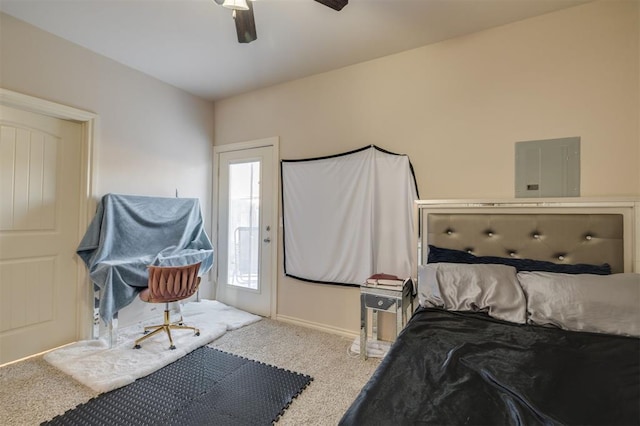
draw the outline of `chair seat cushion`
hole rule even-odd
[[[139,298],[143,301],[149,303],[159,303],[174,302],[182,299],[185,297],[176,296],[174,295],[170,297],[169,296],[161,297],[157,295],[153,296],[149,288],[145,288],[142,292],[139,293]]]

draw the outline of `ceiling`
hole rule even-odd
[[[580,4],[586,0],[351,0],[343,10],[338,12],[311,0],[256,0],[253,6],[258,39],[250,44],[238,44],[231,11],[218,5],[212,0],[0,0],[0,10],[19,19],[200,97],[214,101],[259,88],[339,68],[455,37]]]

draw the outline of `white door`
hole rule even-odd
[[[274,146],[261,147],[223,152],[219,152],[216,156],[218,175],[218,192],[217,275],[216,298],[222,302],[246,311],[267,317],[271,317],[274,280],[276,242],[275,215],[274,211],[276,191],[274,179]]]
[[[40,352],[77,340],[78,326],[78,262],[75,250],[79,240],[79,207],[80,201],[82,128],[80,124],[3,106],[0,106],[0,364]]]

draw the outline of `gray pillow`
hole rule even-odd
[[[543,272],[520,272],[517,276],[527,298],[528,323],[543,325],[553,325],[568,330],[635,336],[640,336],[640,273],[627,273],[602,276],[587,274],[572,275]]]
[[[516,269],[510,266],[502,265],[458,264],[446,263],[426,264],[420,267],[418,284],[420,305],[426,307],[431,306],[442,307],[448,310],[457,311],[483,311],[495,318],[521,324],[526,323],[526,303],[523,291],[518,283]]]

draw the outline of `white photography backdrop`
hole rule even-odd
[[[412,269],[413,202],[418,196],[415,177],[408,156],[391,153],[373,145],[361,149],[329,157],[298,160],[281,160],[285,274],[302,280],[323,283],[349,285],[359,285],[374,273],[388,273],[403,277],[410,277]]]

